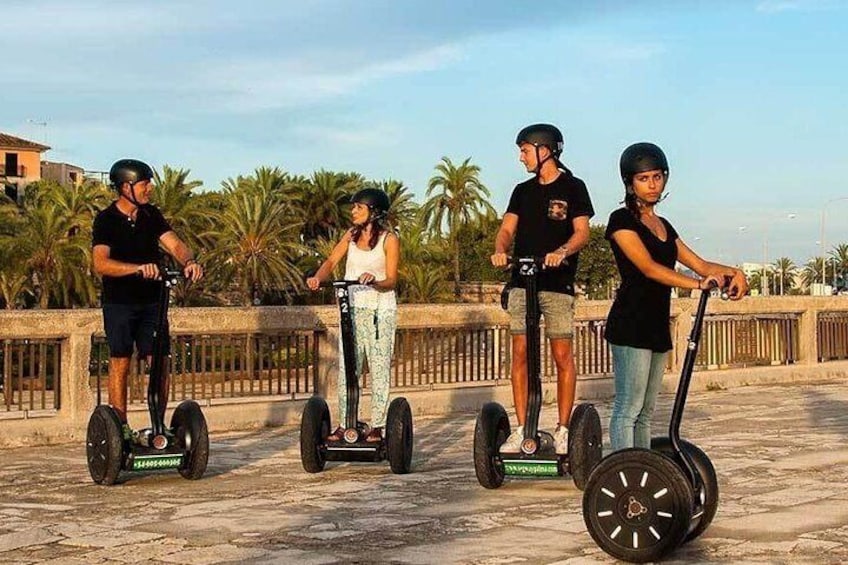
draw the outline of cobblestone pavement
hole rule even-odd
[[[210,468],[202,481],[185,481],[175,473],[128,474],[120,486],[94,486],[87,473],[82,444],[0,451],[0,563],[57,563],[68,564],[137,563],[211,564],[224,563],[399,563],[420,564],[607,563],[613,561],[596,547],[585,530],[580,511],[581,495],[569,480],[513,480],[493,492],[478,486],[470,459],[475,414],[416,420],[414,472],[403,476],[392,475],[387,464],[330,464],[323,474],[307,475],[300,466],[296,428],[213,435]],[[683,433],[711,456],[720,478],[721,498],[717,517],[703,536],[671,555],[669,562],[845,563],[848,555],[848,386],[831,380],[817,384],[745,387],[692,394]],[[672,397],[663,395],[655,422],[666,423]],[[555,409],[545,406],[542,424],[550,425]],[[610,404],[598,404],[606,430]]]

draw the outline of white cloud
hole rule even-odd
[[[762,0],[756,7],[756,11],[764,13],[772,13],[828,10],[837,6],[833,0]]]
[[[410,54],[396,59],[374,63],[367,63],[330,70],[322,69],[327,64],[301,56],[297,58],[259,61],[255,60],[234,60],[199,73],[194,83],[223,97],[222,103],[230,109],[248,111],[303,106],[319,100],[348,94],[369,83],[394,76],[434,71],[447,66],[461,57],[461,49],[455,46],[445,45]]]

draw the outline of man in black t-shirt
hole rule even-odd
[[[548,124],[536,124],[524,128],[518,135],[516,142],[520,149],[520,162],[535,176],[515,187],[495,241],[495,252],[490,259],[494,266],[503,267],[508,263],[507,253],[514,242],[513,256],[544,257],[545,268],[538,277],[539,302],[557,369],[558,424],[554,436],[556,453],[567,453],[567,428],[574,401],[576,377],[572,346],[574,299],[574,283],[579,251],[589,242],[589,219],[595,214],[584,182],[573,175],[559,160],[563,147],[563,136],[557,128]],[[519,426],[499,449],[507,453],[520,451],[526,414],[528,391],[524,292],[521,277],[513,270],[509,298],[510,327],[512,336],[512,362],[511,375],[514,401]]]
[[[203,275],[203,271],[188,247],[175,233],[157,208],[149,204],[152,187],[153,170],[146,164],[138,160],[126,159],[115,162],[110,171],[110,181],[119,198],[95,217],[93,232],[93,271],[103,278],[102,302],[105,330],[110,352],[108,390],[110,403],[117,412],[124,425],[124,434],[128,433],[127,418],[127,380],[134,345],[140,358],[145,356],[151,362],[157,318],[161,279],[158,266],[160,245],[184,267],[184,274],[187,279],[197,282]],[[160,394],[163,417],[168,397],[167,357],[163,362],[162,372],[163,378]],[[164,336],[167,351],[168,335]]]

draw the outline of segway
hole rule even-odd
[[[340,318],[342,352],[344,361],[347,397],[345,429],[342,438],[337,441],[327,440],[332,428],[329,409],[325,400],[317,395],[310,398],[307,402],[302,415],[300,438],[301,461],[305,472],[314,473],[323,471],[326,461],[369,462],[380,462],[388,459],[392,473],[403,474],[410,472],[413,448],[413,423],[410,405],[404,397],[395,398],[389,406],[384,438],[377,442],[367,442],[365,438],[372,428],[358,419],[360,390],[357,368],[355,335],[349,287],[362,284],[355,280],[339,280],[332,283],[337,300]]]
[[[207,467],[209,444],[206,420],[198,404],[192,400],[186,400],[178,405],[172,416],[170,429],[165,427],[161,409],[160,386],[165,358],[165,341],[168,337],[167,320],[170,290],[182,276],[181,272],[160,269],[162,275],[157,324],[151,362],[147,394],[150,428],[135,431],[131,430],[126,435],[116,410],[108,405],[98,405],[90,418],[87,431],[87,458],[90,475],[96,484],[111,485],[116,482],[121,471],[133,472],[170,469],[177,469],[184,478],[195,480],[202,477]]]
[[[494,489],[500,487],[507,476],[522,477],[553,477],[570,475],[576,487],[582,490],[592,470],[602,457],[602,432],[599,415],[592,404],[580,403],[573,411],[570,419],[567,454],[556,454],[552,434],[539,429],[538,425],[542,400],[540,349],[540,314],[537,290],[537,278],[544,262],[543,258],[523,257],[512,262],[524,282],[526,311],[527,362],[528,394],[524,438],[519,453],[501,453],[500,447],[511,433],[509,420],[503,406],[495,402],[489,402],[483,406],[476,421],[474,437],[474,462],[477,479],[484,488]]]
[[[698,348],[709,291],[703,291],[701,295],[687,345],[687,349],[671,415],[668,437],[652,438],[651,449],[637,448],[625,449],[609,455],[601,461],[590,476],[583,498],[583,517],[589,532],[600,548],[617,559],[633,562],[646,562],[659,560],[680,545],[697,537],[706,530],[716,513],[719,493],[716,472],[708,456],[695,445],[680,438],[679,430]]]

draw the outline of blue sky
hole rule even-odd
[[[518,128],[541,120],[559,125],[566,137],[565,163],[588,184],[597,212],[594,221],[604,223],[623,195],[616,164],[624,146],[645,139],[663,146],[671,162],[670,194],[660,210],[700,255],[725,262],[762,261],[766,241],[770,261],[783,254],[800,262],[818,253],[822,212],[827,205],[826,243],[848,242],[848,95],[848,3],[843,0],[579,1],[541,3],[455,0],[402,1],[370,0],[97,2],[76,0],[5,1],[0,26],[0,52],[5,53],[0,130],[52,145],[47,158],[101,171],[125,155],[188,169],[211,190],[225,179],[270,164],[304,175],[318,168],[358,171],[373,179],[400,178],[422,198],[434,166],[443,155],[479,164],[496,208],[503,211],[513,185],[525,178],[513,141]]]

